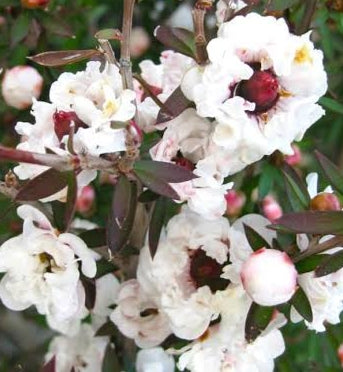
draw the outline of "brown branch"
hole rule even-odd
[[[133,13],[135,2],[135,0],[124,0],[123,24],[122,28],[122,32],[123,38],[121,44],[120,67],[123,81],[123,85],[124,89],[133,89],[132,71],[132,67],[130,57],[130,42],[132,26]]]
[[[305,5],[304,14],[301,22],[297,28],[296,32],[299,36],[300,35],[306,32],[310,29],[311,22],[314,14],[316,10],[317,2],[317,0],[305,0]]]
[[[204,23],[206,12],[206,8],[194,8],[192,12],[193,22],[194,25],[195,37],[196,55],[197,63],[201,65],[206,64],[208,60],[208,56],[206,46],[207,48],[207,43],[205,34]]]
[[[341,246],[343,246],[343,236],[334,236],[334,237],[321,243],[316,244],[310,244],[308,249],[297,256],[293,259],[294,264],[295,263],[305,258],[316,254],[321,253],[329,249]]]

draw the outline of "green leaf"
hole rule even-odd
[[[321,254],[319,255],[313,255],[303,259],[296,263],[295,266],[298,273],[299,274],[301,274],[313,271],[329,256],[325,254]]]
[[[118,252],[127,242],[132,229],[136,211],[137,197],[137,184],[128,180],[126,176],[122,175],[119,179],[114,191],[111,209],[107,224],[107,243],[112,253]]]
[[[253,251],[256,251],[264,247],[269,249],[270,248],[271,248],[268,242],[252,228],[249,226],[243,223],[243,225],[246,237]]]
[[[96,263],[97,269],[95,279],[101,278],[101,277],[114,272],[119,268],[116,266],[111,262],[105,259],[99,259],[101,260],[97,260]]]
[[[86,243],[89,248],[95,248],[103,246],[106,246],[107,243],[106,238],[106,229],[102,228],[95,228],[97,229],[87,230],[85,231],[80,234],[79,235],[80,238]]]
[[[24,184],[19,190],[14,200],[25,201],[33,201],[45,198],[50,196],[60,191],[65,188],[68,184],[68,172],[60,172],[53,168],[50,168]]]
[[[326,157],[318,151],[315,151],[315,154],[318,161],[324,173],[327,177],[332,187],[338,191],[342,194],[343,194],[343,175],[341,170],[333,163]]]
[[[159,110],[158,116],[156,120],[156,124],[160,124],[171,120],[180,115],[184,111],[188,108],[192,106],[192,102],[187,99],[184,95],[180,87],[175,89],[164,103],[164,106]]]
[[[313,234],[325,235],[330,234],[336,235],[343,234],[343,211],[308,211],[304,212],[283,214],[283,216],[276,220],[274,224],[268,226],[269,228],[285,232]]]
[[[158,247],[159,240],[162,229],[166,215],[167,209],[167,199],[161,196],[156,202],[154,207],[149,226],[149,246],[150,252],[152,259],[153,259]]]
[[[315,273],[316,277],[321,277],[335,272],[339,270],[343,267],[343,250],[341,250],[329,256],[316,268]]]
[[[122,40],[122,36],[121,32],[117,29],[108,28],[108,29],[99,30],[94,36],[96,39],[111,40]]]
[[[74,35],[69,23],[67,23],[64,19],[54,16],[49,15],[51,14],[46,13],[41,19],[41,21],[44,27],[49,33],[57,35],[63,37],[73,37]]]
[[[11,45],[12,47],[16,45],[25,38],[29,31],[30,23],[30,18],[26,12],[22,12],[16,19],[11,30]]]
[[[89,59],[93,57],[102,55],[101,52],[95,49],[90,49],[88,50],[76,50],[60,51],[56,51],[44,52],[27,58],[43,66],[50,67],[54,67],[63,66],[81,61],[87,59]]]
[[[343,114],[343,103],[337,102],[336,100],[326,97],[322,97],[318,102],[326,108],[334,112],[339,114]]]
[[[274,178],[276,170],[273,166],[267,163],[263,166],[259,180],[258,185],[259,199],[263,199],[270,191],[274,182]]]
[[[159,195],[155,193],[148,189],[147,189],[139,195],[138,200],[139,202],[144,203],[149,203],[154,201],[158,199],[159,197]]]
[[[122,370],[120,367],[118,359],[114,345],[110,342],[108,344],[106,348],[104,357],[102,365],[102,372],[121,372]]]
[[[303,182],[297,174],[292,167],[287,164],[284,164],[282,169],[284,176],[286,188],[287,195],[291,205],[294,211],[300,211],[308,209],[310,202],[310,197],[307,188]]]
[[[298,287],[298,288],[295,293],[292,297],[290,301],[290,302],[301,316],[306,320],[311,323],[313,319],[313,314],[312,312],[311,305],[305,293],[301,287]]]
[[[261,306],[253,302],[248,312],[246,321],[245,326],[245,338],[249,343],[254,341],[263,331],[268,325],[271,321],[274,309],[273,307],[269,307]]]
[[[174,28],[166,26],[160,25],[155,29],[154,36],[165,46],[175,51],[190,57],[194,59],[195,53],[195,47],[194,36],[193,32],[185,29],[179,28]]]

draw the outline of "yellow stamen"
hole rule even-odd
[[[313,62],[309,48],[305,43],[301,48],[296,51],[294,59],[295,62],[300,64],[305,63],[311,63]]]

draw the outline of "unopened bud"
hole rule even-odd
[[[302,155],[300,150],[298,146],[293,144],[292,147],[293,151],[294,151],[293,155],[286,155],[284,159],[286,163],[292,166],[297,165],[302,161]]]
[[[6,71],[2,83],[2,95],[7,105],[20,109],[26,109],[32,105],[32,99],[40,97],[43,83],[43,79],[36,69],[30,66],[17,66]]]
[[[86,185],[88,186],[83,187],[80,192],[77,199],[76,206],[76,210],[82,214],[86,214],[91,211],[92,208],[94,204],[95,198],[95,192],[94,188],[90,185]]]
[[[263,248],[251,254],[247,261],[243,265],[241,271],[241,280],[246,291],[254,302],[263,306],[272,306],[286,302],[292,297],[296,289],[297,277],[297,272],[292,261],[286,253],[276,250]]]
[[[246,201],[246,197],[244,193],[240,191],[233,190],[230,190],[226,193],[225,197],[227,205],[226,212],[227,216],[235,216],[239,215]]]
[[[267,195],[262,201],[262,209],[264,216],[268,218],[272,222],[277,219],[281,217],[283,213],[282,209],[278,202],[277,202],[273,196],[269,195]]]
[[[41,8],[47,6],[50,0],[21,0],[21,3],[22,7],[30,9]]]
[[[324,193],[320,193],[313,198],[310,203],[310,208],[311,210],[320,211],[336,211],[341,210],[341,207],[340,202],[338,198],[335,194],[326,192],[322,192]]]

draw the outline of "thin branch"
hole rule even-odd
[[[294,258],[293,261],[295,263],[305,258],[316,254],[321,253],[329,249],[341,246],[343,246],[343,236],[334,236],[334,237],[321,243],[312,245],[310,244],[309,248]]]
[[[161,108],[166,109],[166,107],[162,101],[160,101],[158,97],[154,94],[150,88],[148,83],[144,80],[142,76],[136,73],[134,75],[133,73],[133,78],[137,80],[142,86],[145,91],[154,102]]]
[[[198,64],[202,65],[207,63],[208,59],[207,48],[206,50],[207,43],[205,34],[204,23],[206,12],[206,8],[195,8],[192,12],[193,21],[195,34],[196,58]]]
[[[124,0],[124,4],[123,21],[122,31],[123,39],[121,43],[121,52],[120,61],[121,71],[123,82],[123,89],[133,89],[132,71],[132,67],[130,57],[130,44],[132,25],[133,13],[135,2],[135,0]]]
[[[301,22],[297,28],[296,32],[299,36],[300,35],[306,32],[310,29],[311,22],[316,9],[317,4],[317,0],[305,0],[305,5],[304,14]]]

